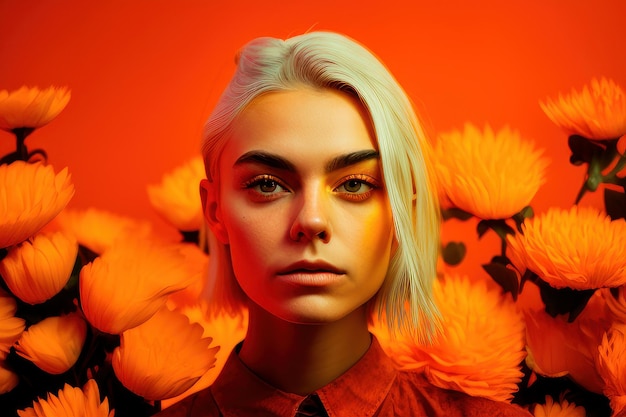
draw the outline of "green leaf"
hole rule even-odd
[[[466,245],[462,242],[448,242],[444,247],[442,251],[442,256],[445,263],[449,265],[457,265],[461,263],[464,258],[466,254]]]
[[[561,314],[568,314],[568,321],[572,323],[583,310],[596,289],[584,290],[577,290],[569,288],[565,288],[557,289],[552,287],[547,283],[539,278],[534,281],[539,287],[541,298],[545,305],[545,310],[550,316],[555,317]]]
[[[482,265],[483,269],[487,272],[492,279],[501,286],[505,293],[510,292],[512,295],[514,300],[517,300],[519,292],[519,281],[516,272],[500,262],[491,262],[491,263]]]
[[[477,228],[478,237],[480,238],[490,229],[494,231],[501,239],[505,240],[508,234],[514,235],[515,233],[514,229],[506,223],[505,219],[491,219],[487,220],[482,220],[478,223]]]
[[[500,264],[506,266],[512,263],[510,261],[506,256],[497,255],[493,257],[492,256],[491,263],[495,263]]]
[[[590,163],[594,156],[601,154],[604,150],[604,148],[596,143],[588,139],[578,135],[571,135],[568,139],[568,145],[572,153],[570,157],[570,163],[577,166],[586,163]]]
[[[450,208],[441,210],[442,215],[442,219],[445,221],[454,218],[463,221],[470,220],[473,216],[472,214],[458,208]]]
[[[488,220],[481,220],[477,225],[477,233],[479,238],[483,238],[481,237],[490,229],[490,225]]]
[[[534,211],[532,207],[530,206],[526,206],[516,214],[512,217],[515,223],[517,231],[520,233],[524,233],[522,231],[522,224],[524,223],[525,219],[534,217]]]

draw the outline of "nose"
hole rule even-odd
[[[329,218],[329,202],[325,195],[325,190],[309,190],[301,193],[297,201],[295,217],[290,229],[289,235],[291,239],[298,242],[303,241],[313,241],[318,239],[323,243],[329,243],[332,233]]]

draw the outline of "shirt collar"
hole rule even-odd
[[[364,417],[374,414],[386,396],[396,376],[397,371],[389,358],[385,355],[376,338],[372,337],[370,348],[360,360],[340,377],[315,392],[319,397],[329,415],[349,415],[356,410],[363,412]],[[210,390],[220,410],[225,417],[246,415],[265,416],[293,416],[301,403],[306,397],[278,390],[256,376],[240,360],[235,349],[230,355],[222,371]]]

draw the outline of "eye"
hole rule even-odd
[[[368,184],[365,183],[360,180],[353,179],[348,181],[347,181],[340,186],[339,188],[343,188],[346,192],[353,193],[365,192],[369,190],[368,188]]]
[[[257,188],[258,186],[259,191],[263,193],[271,193],[277,190],[280,186],[276,181],[269,179],[263,179],[259,181],[258,181],[256,185]]]
[[[251,179],[243,184],[243,187],[253,194],[253,197],[259,197],[263,199],[271,199],[283,193],[289,193],[288,189],[282,185],[280,181],[274,177],[269,175],[261,175]]]
[[[354,175],[347,178],[339,185],[333,191],[340,194],[344,198],[355,201],[361,201],[369,198],[374,190],[379,187],[374,179],[364,175]]]

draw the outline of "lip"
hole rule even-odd
[[[345,275],[345,271],[338,268],[324,261],[299,261],[288,266],[281,270],[276,274],[281,280],[293,285],[304,286],[326,286],[337,282]]]

